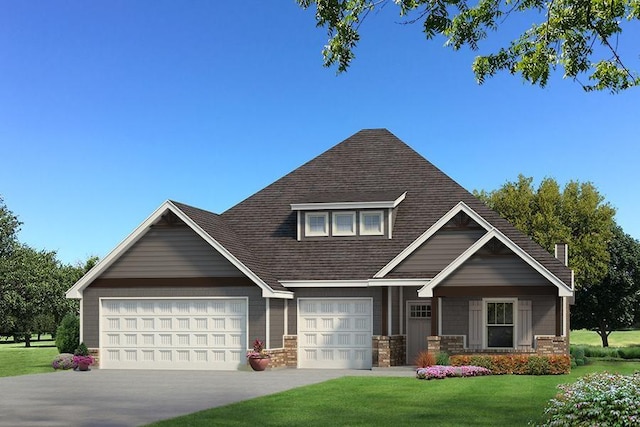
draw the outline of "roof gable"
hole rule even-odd
[[[261,288],[265,297],[292,298],[292,294],[278,284],[275,290],[245,264],[253,264],[250,253],[244,248],[241,240],[235,237],[233,232],[215,214],[170,201],[166,201],[157,209],[110,253],[98,263],[66,292],[67,298],[81,298],[83,290],[108,269],[124,254],[148,233],[152,225],[162,221],[164,216],[168,214],[174,215],[188,226],[232,264]],[[225,243],[219,242],[216,237],[217,237]],[[268,276],[265,271],[264,276]],[[233,250],[233,254],[229,249]]]

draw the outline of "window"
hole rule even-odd
[[[355,223],[356,225],[356,216],[355,212],[341,212],[339,213],[333,213],[333,222],[332,235],[339,236],[348,236],[356,234]]]
[[[306,236],[328,236],[328,213],[324,212],[318,213],[306,213],[306,223],[305,232]]]
[[[364,211],[360,213],[360,235],[383,235],[383,215],[382,211]]]
[[[515,305],[513,301],[506,301],[490,301],[486,302],[486,318],[487,348],[514,348],[514,311]]]
[[[431,304],[410,304],[410,311],[409,315],[411,319],[418,319],[422,318],[431,319]]]

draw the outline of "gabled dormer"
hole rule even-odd
[[[406,196],[406,191],[380,191],[382,192],[318,193],[313,193],[296,203],[291,203],[291,209],[297,213],[297,241],[310,239],[381,238],[391,239],[393,234],[393,226],[396,209]]]

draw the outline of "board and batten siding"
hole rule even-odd
[[[543,276],[515,254],[510,255],[490,256],[482,256],[474,255],[438,285],[440,287],[471,286],[540,286],[549,285],[549,282]]]
[[[428,275],[439,272],[453,261],[482,236],[487,232],[484,230],[440,230],[432,236],[426,242],[403,261],[394,269],[393,273],[431,273]]]
[[[381,308],[382,302],[382,287],[371,287],[369,288],[300,288],[295,290],[295,299],[287,300],[288,306],[288,333],[291,335],[297,335],[298,298],[358,298],[369,297],[373,298],[373,335],[381,335],[382,331],[382,312]]]
[[[122,255],[102,274],[100,278],[143,278],[166,277],[239,277],[243,275],[240,271],[188,226],[160,227],[153,227],[137,242]]]
[[[190,286],[181,286],[178,282],[171,286],[143,286],[133,287],[129,286],[95,287],[90,286],[84,290],[82,302],[83,324],[83,342],[90,348],[100,348],[99,337],[99,299],[103,297],[118,298],[183,298],[206,297],[248,297],[249,324],[248,335],[249,339],[256,336],[264,337],[266,329],[265,316],[265,303],[260,289],[256,286],[200,286],[196,287]]]

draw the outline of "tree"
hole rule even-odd
[[[510,16],[516,24],[520,21],[534,22],[530,28],[524,30],[517,39],[487,55],[480,55],[475,58],[472,68],[479,83],[501,71],[519,74],[528,82],[545,87],[551,73],[559,67],[564,68],[564,76],[575,80],[586,90],[608,90],[613,93],[640,85],[640,76],[625,65],[618,48],[625,23],[640,20],[640,2],[636,0],[479,0],[475,2],[464,0],[393,0],[406,23],[423,22],[422,29],[428,40],[443,35],[446,39],[445,45],[457,50],[465,46],[477,51],[481,41],[487,38],[489,32],[498,30]],[[315,3],[317,27],[327,27],[329,40],[323,50],[324,66],[337,65],[338,73],[346,71],[354,57],[354,50],[360,38],[359,27],[370,12],[384,8],[389,0],[295,0],[305,10]],[[579,79],[585,76],[592,84],[584,83]],[[525,19],[517,19],[518,14]]]
[[[51,312],[51,306],[50,302],[55,296],[57,291],[55,287],[57,279],[59,264],[54,252],[38,251],[26,245],[17,245],[10,256],[0,259],[0,323],[0,329],[13,335],[24,339],[26,347],[30,347],[31,334],[39,332],[39,326],[43,316]]]
[[[499,189],[488,193],[484,191],[473,193],[508,220],[517,228],[552,253],[556,243],[567,243],[569,247],[569,267],[574,269],[577,288],[588,287],[601,282],[607,272],[609,261],[608,244],[613,235],[613,231],[615,210],[608,204],[591,183],[569,182],[561,192],[557,181],[551,178],[544,179],[536,190],[532,184],[534,179],[520,175],[517,182],[508,182]]]
[[[572,319],[574,327],[595,330],[601,337],[603,347],[608,347],[608,337],[613,330],[629,327],[633,325],[635,315],[639,312],[638,305],[640,301],[640,243],[624,232],[621,227],[615,226],[613,230],[613,237],[608,246],[610,258],[607,275],[600,282],[583,286],[576,294],[576,304]]]
[[[0,259],[7,257],[10,254],[17,243],[17,235],[21,223],[18,219],[6,206],[2,197],[0,195]]]

